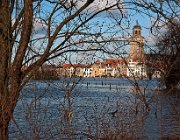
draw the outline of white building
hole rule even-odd
[[[157,70],[156,69],[153,73],[152,78],[161,78],[161,71]]]
[[[83,69],[83,72],[84,76],[82,77],[92,77],[92,70],[94,70],[90,67],[87,67]]]
[[[143,77],[147,77],[146,70],[146,68],[144,62],[132,61],[131,59],[129,63],[128,62],[127,75],[129,77],[137,77],[142,78]]]

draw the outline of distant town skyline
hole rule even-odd
[[[149,67],[149,63],[151,63],[149,60],[149,56],[145,54],[144,47],[144,38],[142,34],[142,28],[137,20],[135,25],[134,25],[132,30],[132,34],[128,40],[130,41],[130,50],[127,56],[122,58],[121,57],[117,58],[106,58],[103,61],[98,59],[94,58],[93,59],[94,62],[84,63],[80,62],[80,61],[76,63],[63,63],[54,67],[46,66],[44,66],[44,69],[48,69],[51,71],[55,71],[58,77],[110,77],[131,77],[146,78],[149,76],[155,78],[160,78],[161,76],[161,71],[159,71],[155,65],[158,63],[158,64],[162,64],[162,63],[158,61],[159,62],[154,61],[153,63],[156,64],[152,67]],[[149,73],[149,70],[151,70],[151,73]]]

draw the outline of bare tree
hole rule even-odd
[[[168,65],[165,71],[164,76],[164,80],[165,84],[168,89],[176,87],[180,80],[180,72],[179,68],[180,62],[180,39],[179,41],[180,35],[180,25],[179,21],[174,20],[170,20],[172,21],[167,24],[167,28],[165,32],[165,33],[160,36],[158,41],[157,43],[157,47],[158,45],[160,55],[164,55],[163,56],[164,59],[161,61],[165,61]]]
[[[91,22],[92,19],[105,12],[109,12],[112,17],[114,11],[118,11],[118,17],[113,18],[121,25],[122,20],[125,16],[124,13],[128,8],[133,9],[138,12],[142,12],[151,17],[152,13],[150,13],[146,10],[156,13],[154,17],[155,21],[152,27],[157,26],[161,18],[168,19],[171,14],[174,16],[178,17],[176,8],[180,6],[177,0],[171,1],[154,1],[157,3],[143,1],[133,1],[128,2],[116,0],[108,5],[109,0],[103,2],[106,4],[103,7],[95,8],[94,4],[94,0],[79,1],[77,0],[61,0],[57,1],[53,0],[23,0],[25,1],[17,0],[9,0],[11,1],[1,0],[0,3],[0,139],[4,140],[8,139],[8,126],[19,98],[20,92],[23,87],[40,67],[44,63],[59,56],[63,56],[65,53],[83,51],[104,50],[103,46],[108,42],[112,42],[116,40],[108,36],[112,36],[117,32],[110,32],[110,29],[114,29],[111,27],[117,27],[111,25],[107,28],[102,29],[101,24]],[[164,7],[168,6],[171,12],[169,13]],[[104,39],[103,33],[109,34]],[[84,46],[85,43],[90,45]],[[95,44],[98,44],[98,48]]]
[[[90,21],[94,18],[99,14],[109,10],[113,8],[118,7],[118,1],[110,5],[106,5],[105,7],[97,9],[91,10],[89,6],[95,1],[93,0],[88,0],[83,2],[63,0],[56,1],[50,0],[40,1],[42,0],[26,0],[22,1],[18,0],[9,0],[11,1],[2,0],[0,3],[0,139],[4,140],[8,139],[8,126],[19,98],[20,92],[23,87],[42,64],[65,53],[70,52],[84,51],[99,50],[99,48],[87,47],[76,47],[84,42],[89,43],[94,43],[97,37],[101,35],[101,31],[98,31],[91,33],[91,28],[96,25],[90,25]]]

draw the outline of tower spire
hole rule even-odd
[[[138,20],[137,18],[136,23],[136,25],[139,25]]]

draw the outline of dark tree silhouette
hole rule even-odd
[[[169,67],[166,67],[164,75],[164,81],[167,89],[175,88],[180,81],[180,44],[180,23],[179,21],[174,19],[174,20],[169,21],[166,27],[166,29],[165,33],[160,36],[158,41],[157,43],[157,47],[158,45],[160,55],[163,55],[164,60],[168,66]]]
[[[95,0],[88,0],[79,2],[74,0],[71,1],[67,0],[61,0],[57,1],[51,0],[4,0],[0,0],[0,140],[4,140],[8,139],[8,126],[10,121],[13,116],[13,112],[15,108],[19,98],[20,92],[23,87],[40,67],[46,62],[51,59],[61,56],[65,53],[70,52],[85,51],[96,50],[96,48],[81,48],[79,44],[83,44],[85,40],[93,43],[98,33],[99,37],[102,33],[98,31],[92,33],[87,29],[91,29],[89,22],[93,19],[99,14],[109,10],[118,6],[118,1],[108,6],[104,7],[100,9],[90,10],[90,6]]]

